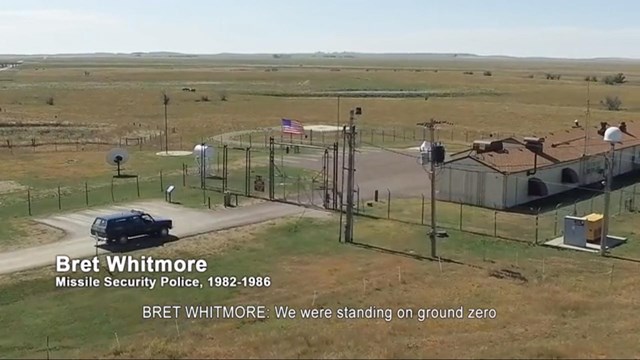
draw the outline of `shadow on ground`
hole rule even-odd
[[[597,182],[592,184],[547,197],[543,199],[537,200],[509,209],[510,212],[529,214],[535,214],[539,208],[539,213],[543,213],[555,210],[558,204],[562,204],[568,206],[584,201],[603,194],[604,190],[603,186],[601,182]],[[635,172],[615,177],[612,186],[612,191],[616,191],[626,187],[632,186],[640,181],[640,170]]]
[[[163,246],[168,243],[174,242],[181,239],[177,237],[170,234],[169,236],[162,238],[146,236],[132,239],[130,239],[128,243],[124,245],[119,244],[115,243],[111,243],[107,244],[105,243],[97,245],[98,248],[112,253],[123,253],[157,247]]]

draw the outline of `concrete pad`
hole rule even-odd
[[[170,151],[166,152],[162,151],[163,152],[157,152],[156,155],[161,156],[188,156],[194,154],[190,151]]]
[[[600,244],[586,243],[586,247],[583,247],[566,244],[564,242],[564,237],[562,236],[551,240],[544,243],[545,246],[560,248],[579,251],[594,253],[598,253],[600,250]],[[606,249],[608,250],[616,247],[625,243],[628,239],[615,236],[609,235],[607,239],[607,244]]]

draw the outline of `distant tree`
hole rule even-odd
[[[466,71],[462,73],[465,75],[472,75],[475,73],[472,71]]]
[[[221,101],[228,101],[228,97],[226,93],[227,92],[221,92],[219,95],[220,102]]]
[[[48,97],[46,101],[46,104],[50,105],[54,105],[54,98],[52,97]]]
[[[490,71],[484,71],[483,75],[486,76],[492,76],[492,72]]]
[[[597,82],[598,80],[596,76],[586,76],[584,80],[590,82]]]
[[[207,95],[203,95],[200,97],[200,101],[205,102],[209,102],[210,100],[208,96]]]
[[[605,106],[609,111],[619,111],[622,104],[622,102],[618,97],[618,96],[613,97],[611,96],[606,96],[604,100],[601,101],[601,104]]]
[[[547,73],[546,75],[546,79],[551,80],[560,80],[561,76],[562,75],[558,74]]]

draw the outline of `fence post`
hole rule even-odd
[[[359,186],[357,186],[356,193],[356,198],[357,204],[356,209],[356,213],[360,213],[360,197]]]
[[[590,202],[590,212],[593,213],[593,207],[594,201],[594,197],[591,197]]]
[[[539,211],[536,215],[535,220],[535,242],[536,246],[538,244],[539,236]]]
[[[182,177],[183,187],[187,186],[186,185],[186,164],[183,163],[182,166]]]
[[[463,203],[460,203],[459,220],[459,230],[462,231],[463,217]]]
[[[497,237],[497,211],[494,211],[494,237]]]
[[[382,142],[384,145],[385,137],[385,132],[383,128],[382,133]]]
[[[87,206],[89,206],[89,202],[88,189],[88,184],[85,180],[85,202]]]
[[[574,203],[573,216],[577,216],[577,199]]]
[[[425,197],[423,193],[422,196],[421,213],[421,225],[424,225],[425,205]]]
[[[164,192],[163,179],[163,173],[161,169],[159,173],[160,181],[160,188],[161,192]]]
[[[110,187],[111,193],[112,202],[115,202],[114,191],[114,179],[112,176],[111,185],[111,189]]]
[[[31,198],[30,194],[30,190],[28,187],[27,191],[28,209],[28,213],[30,217],[32,214]]]
[[[297,185],[296,183],[297,191],[297,201],[299,205],[300,203],[300,190],[301,182],[300,175],[298,175],[297,178]]]
[[[622,207],[624,194],[624,190],[621,189],[619,192],[620,196],[619,205],[619,210],[618,214],[619,216],[622,212]]]
[[[556,209],[554,217],[555,217],[554,222],[554,236],[558,235],[557,234],[558,218],[558,210]]]
[[[378,190],[375,190],[374,195],[374,201],[377,202],[378,202],[379,198],[379,194]]]
[[[139,199],[140,197],[140,191],[139,180],[139,176],[136,175],[136,181],[137,195]]]
[[[389,189],[387,189],[388,191],[388,198],[387,215],[387,219],[390,219],[390,215],[391,201],[391,193]]]
[[[212,198],[208,197],[208,209],[211,209],[211,199]]]
[[[60,211],[61,209],[61,192],[60,185],[58,185],[57,189],[58,201],[58,205]]]

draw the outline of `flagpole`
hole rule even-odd
[[[339,140],[340,119],[340,97],[338,94],[337,99],[337,118],[336,137],[336,142],[340,141]]]

